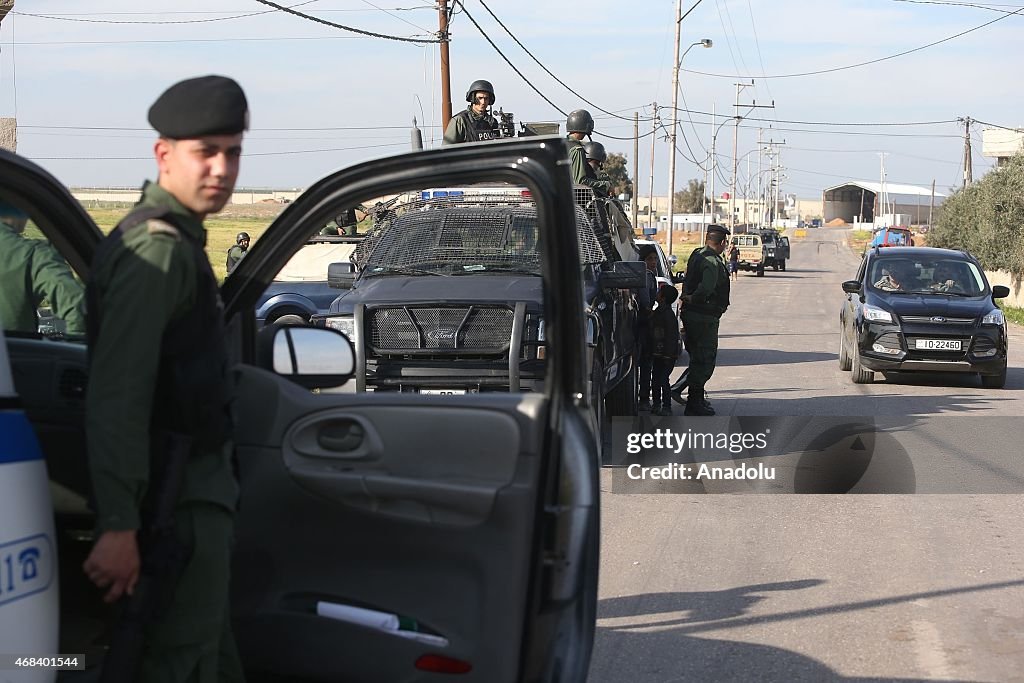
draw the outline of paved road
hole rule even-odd
[[[602,563],[598,631],[590,680],[602,682],[725,681],[1024,681],[1024,496],[992,491],[1024,491],[1024,463],[1010,417],[1024,415],[1024,334],[1013,328],[1007,388],[984,390],[976,378],[937,375],[857,386],[837,366],[839,283],[853,274],[858,258],[841,246],[841,230],[821,229],[795,245],[789,271],[759,278],[744,274],[734,290],[734,305],[723,322],[722,361],[710,388],[718,411],[733,416],[896,416],[903,427],[888,428],[877,438],[898,443],[902,459],[871,460],[878,481],[896,481],[911,473],[918,490],[987,492],[969,495],[703,495],[721,488],[703,480],[665,489],[684,493],[620,494],[623,469],[602,470]],[[781,455],[776,462],[790,476],[803,462]],[[783,315],[764,315],[774,305]]]

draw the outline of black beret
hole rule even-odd
[[[708,236],[712,235],[714,233],[719,233],[723,238],[731,234],[729,230],[725,227],[717,224],[713,224],[708,226],[706,232]]]
[[[237,82],[227,77],[212,75],[181,81],[167,89],[150,108],[148,114],[148,121],[160,135],[172,139],[191,139],[209,135],[230,135],[244,132],[248,127],[248,108],[245,94]]]

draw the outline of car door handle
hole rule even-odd
[[[337,420],[321,426],[317,434],[317,442],[319,446],[328,451],[341,452],[350,452],[356,450],[363,444],[365,433],[363,426],[354,420]]]

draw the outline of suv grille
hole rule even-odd
[[[902,321],[908,323],[925,323],[935,325],[971,325],[976,321],[972,318],[948,318],[940,316],[900,316]]]
[[[509,348],[514,311],[504,307],[458,306],[454,307],[381,307],[368,311],[367,324],[369,342],[374,353],[384,355],[402,355],[412,353],[490,354],[507,353]]]

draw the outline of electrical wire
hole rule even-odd
[[[459,0],[454,1],[462,8],[462,12],[477,29],[484,38],[513,71],[538,95],[558,112],[565,116],[568,114],[559,107],[539,90],[504,54],[491,39],[466,9],[463,2]]]
[[[153,15],[186,15],[209,14],[240,14],[248,10],[150,10],[128,11],[84,12],[71,12],[51,13],[52,16],[68,17],[73,16],[82,16]],[[411,7],[381,8],[393,11],[414,11],[422,9],[432,9],[436,10],[436,6],[428,5]],[[353,12],[366,12],[362,9],[346,8],[344,9],[323,9],[319,12],[326,13]],[[13,10],[11,13],[16,14],[21,13]],[[314,2],[319,0],[308,0]]]
[[[972,122],[978,123],[995,128],[1016,132],[1020,132],[1024,131],[1024,128],[1019,128],[1021,127],[1014,128],[991,123],[972,118]]]
[[[381,7],[368,0],[360,0],[364,3],[395,18],[428,34],[432,32],[430,30],[409,21],[393,13],[387,9]]]
[[[891,55],[863,62],[848,65],[813,71],[785,74],[763,75],[762,79],[774,79],[799,77],[832,73],[878,63],[890,60],[927,49],[963,36],[986,27],[1010,17],[1024,12],[1024,6],[1017,10],[1003,15],[992,20],[958,33],[927,44]],[[721,74],[685,69],[688,73],[721,78],[745,78],[744,76],[732,74]]]
[[[623,117],[613,112],[603,108],[582,95],[558,77],[539,60],[508,28],[495,14],[483,0],[477,0],[484,8],[501,27],[526,54],[551,77],[570,92],[587,104],[604,113],[616,118],[632,121],[632,117]]]
[[[421,44],[443,42],[440,38],[427,39],[417,38],[410,38],[388,35],[351,27],[327,20],[319,17],[315,17],[292,9],[269,0],[254,0],[257,2],[275,8],[279,10],[310,21],[331,27],[363,35],[402,42],[407,42]]]
[[[11,13],[29,17],[61,21],[86,23],[107,24],[159,25],[174,25],[210,23],[252,17],[277,12],[277,9],[238,14],[231,16],[203,19],[181,20],[115,20],[74,18],[67,16],[33,13],[18,11]],[[289,7],[297,7],[310,4],[318,0],[306,0]]]
[[[924,4],[946,6],[956,6],[982,9],[990,11],[1007,13],[1007,10],[999,9],[999,5],[987,4],[980,4],[961,2],[957,2],[934,0],[892,0],[895,2],[901,2],[913,4]],[[1004,7],[1019,7],[1019,4],[1011,4],[1009,5],[1000,5]]]

